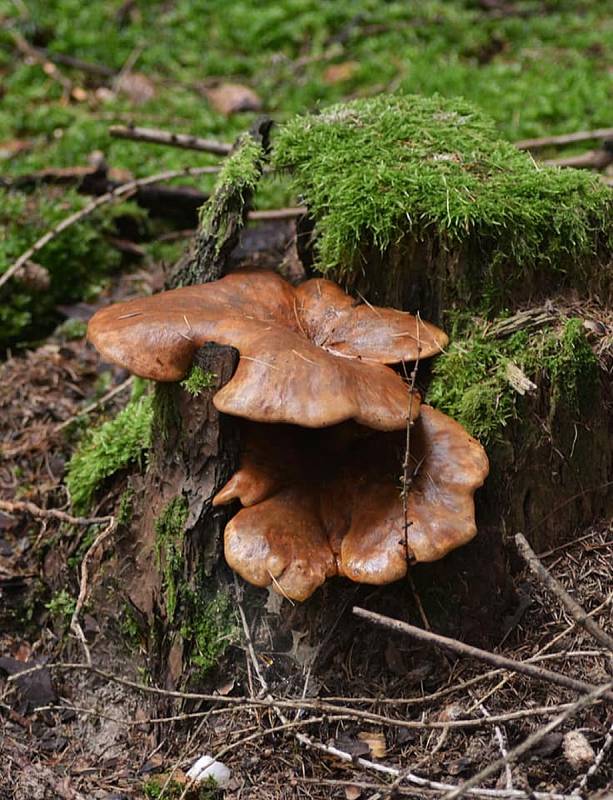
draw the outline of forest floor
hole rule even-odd
[[[79,618],[94,669],[70,625],[83,581],[82,560],[103,527],[34,516],[20,508],[0,511],[0,800],[177,798],[186,793],[185,772],[201,754],[217,755],[232,771],[225,798],[367,798],[442,795],[525,739],[578,698],[573,691],[453,656],[361,623],[359,643],[341,635],[352,607],[339,607],[316,643],[288,626],[286,647],[272,643],[255,607],[245,605],[254,651],[249,649],[240,618],[229,647],[206,681],[216,699],[174,698],[151,690],[146,653],[116,585],[121,569],[108,542],[88,563],[88,594]],[[262,111],[276,119],[337,100],[392,91],[462,95],[489,113],[509,141],[611,126],[613,23],[609,2],[459,2],[352,3],[281,0],[273,4],[209,2],[204,10],[187,0],[162,3],[14,0],[0,9],[0,193],[0,275],[34,240],[91,199],[79,191],[80,171],[103,158],[110,178],[121,182],[166,170],[218,164],[212,155],[112,138],[111,124],[145,125],[231,142]],[[64,469],[84,432],[117,413],[130,397],[126,373],[102,365],[83,337],[85,321],[99,305],[163,287],[165,268],[183,252],[196,224],[194,209],[172,220],[148,215],[132,201],[97,210],[36,254],[45,285],[26,279],[0,288],[0,347],[6,355],[0,369],[0,500],[71,512]],[[490,797],[568,796],[576,790],[609,798],[613,780],[611,707],[601,700],[565,721],[513,765],[485,781]],[[515,564],[515,596],[492,649],[520,662],[535,657],[559,673],[598,685],[610,679],[609,657],[521,564]],[[613,528],[604,522],[576,534],[572,541],[540,556],[546,566],[604,629],[611,625]],[[262,265],[283,255],[291,222],[253,229],[247,250],[259,247]],[[261,210],[297,204],[282,181],[266,182],[255,200]],[[126,482],[122,474],[108,484],[89,514],[112,514]],[[267,688],[278,703],[290,701],[282,713],[260,705]],[[206,195],[213,178],[179,178]],[[598,144],[588,140],[564,149],[571,157]],[[424,624],[416,603],[405,609],[408,621]],[[190,797],[213,798],[220,793],[206,786]],[[328,748],[326,753],[296,737],[304,734]],[[393,791],[394,770],[411,770]],[[334,747],[354,757],[349,765],[332,754]],[[553,146],[540,152],[544,158],[561,155]],[[35,663],[39,671],[10,679]],[[329,703],[322,711],[314,697]]]

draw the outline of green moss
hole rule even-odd
[[[54,336],[63,340],[68,341],[82,339],[86,336],[87,330],[87,322],[79,319],[67,319],[57,327],[54,332]]]
[[[167,784],[165,775],[159,776],[154,776],[146,781],[143,785],[143,790],[144,796],[150,800],[184,800],[215,800],[221,796],[220,791],[216,782],[212,777],[195,785],[187,789],[185,784],[175,780],[170,780]]]
[[[154,385],[153,402],[153,418],[154,436],[167,440],[171,431],[180,430],[181,420],[177,407],[177,385],[174,383],[165,383],[159,382]]]
[[[116,516],[118,526],[128,527],[132,519],[134,509],[133,507],[135,494],[133,488],[129,486],[121,495],[118,506]]]
[[[125,642],[127,647],[131,650],[136,650],[141,644],[143,640],[143,630],[135,612],[132,606],[126,603],[121,609],[119,617],[119,629]]]
[[[261,172],[261,166],[264,153],[262,146],[251,135],[243,134],[232,153],[226,158],[217,179],[213,196],[201,207],[200,218],[202,230],[216,233],[220,248],[225,240],[224,231],[215,229],[230,213],[241,215],[243,211],[245,203],[257,186]]]
[[[196,676],[201,676],[216,665],[228,646],[237,638],[237,628],[233,605],[228,594],[222,591],[212,593],[203,577],[197,577],[195,588],[187,583],[184,574],[185,525],[188,517],[188,500],[182,496],[172,499],[165,507],[155,523],[157,562],[162,575],[162,585],[167,620],[176,624],[183,642],[186,660],[192,666]]]
[[[578,416],[593,411],[599,384],[599,364],[585,336],[580,319],[567,319],[561,328],[551,328],[532,334],[521,331],[504,340],[487,337],[487,328],[482,321],[471,322],[461,318],[456,321],[454,336],[446,352],[433,362],[433,377],[427,396],[428,402],[458,420],[474,436],[486,444],[491,444],[502,438],[506,424],[521,416],[524,401],[504,376],[509,361],[523,370],[527,377],[544,388],[551,409],[562,401],[572,415]]]
[[[199,675],[203,675],[217,664],[229,645],[238,640],[238,629],[234,607],[231,598],[226,592],[220,591],[212,596],[203,588],[197,593],[190,592],[188,596],[189,612],[180,632],[190,649],[190,663]]]
[[[86,218],[78,225],[73,226],[52,240],[33,259],[48,271],[50,283],[49,288],[37,288],[14,279],[1,290],[0,313],[0,347],[49,332],[58,322],[57,304],[91,300],[98,293],[104,282],[121,265],[121,254],[106,240],[109,234],[116,234],[115,221],[119,215],[128,213],[141,219],[144,213],[133,204],[123,204],[119,207],[109,206]],[[39,238],[72,212],[83,207],[88,200],[71,188],[59,194],[48,190],[27,194],[16,191],[3,193],[0,205],[0,274],[7,270],[17,257]],[[69,335],[70,323],[63,335]]]
[[[201,367],[193,366],[187,378],[181,382],[181,386],[190,394],[195,397],[198,396],[205,390],[216,388],[217,374],[203,370]]]
[[[567,321],[559,337],[551,337],[543,341],[542,350],[539,357],[547,374],[554,393],[554,400],[563,402],[575,412],[589,414],[593,409],[594,400],[597,394],[599,366],[598,360],[587,340],[581,319],[574,318]]]
[[[156,543],[156,552],[159,566],[162,570],[162,586],[165,596],[166,613],[168,620],[173,621],[179,597],[179,588],[183,579],[183,569],[184,565],[183,554],[184,529],[188,514],[188,505],[185,497],[175,497],[166,506],[155,523]]]
[[[124,0],[89,3],[72,0],[27,0],[27,14],[20,3],[3,3],[0,36],[0,67],[3,97],[0,106],[0,156],[5,176],[25,175],[44,168],[83,166],[92,150],[101,150],[112,167],[131,171],[137,178],[158,171],[213,163],[218,160],[206,154],[111,138],[108,124],[133,122],[232,142],[250,124],[253,114],[220,115],[202,96],[203,74],[254,86],[275,119],[353,97],[371,95],[392,84],[400,91],[425,95],[462,96],[492,116],[501,135],[509,140],[611,125],[613,30],[608,2],[562,0],[545,4],[529,0],[516,1],[517,13],[498,15],[474,0],[362,0],[322,3],[317,0],[277,0],[273,3],[175,0],[171,3],[140,2],[127,7]],[[89,93],[87,102],[65,101],[60,83],[47,76],[39,63],[27,63],[15,46],[12,30],[54,54],[74,56],[119,72],[132,53],[139,53],[133,69],[151,80],[152,97],[136,107],[131,97],[119,91],[100,99],[96,89],[111,86],[114,81],[59,64],[58,69],[77,87]],[[101,233],[100,217],[91,217],[78,224],[43,251],[38,258],[46,268],[65,256],[71,263],[68,280],[56,282],[61,303],[73,302],[67,296],[88,292],[89,274],[118,257]],[[62,187],[60,192],[41,185],[31,194],[2,190],[2,207],[12,219],[21,213],[9,209],[16,202],[46,208],[39,223],[26,212],[26,222],[7,226],[0,236],[0,246],[11,260],[54,222],[81,207],[88,199]],[[48,298],[26,292],[13,282],[0,303],[0,324],[5,341],[29,338]],[[278,207],[296,202],[283,184],[266,182],[257,198],[259,207]],[[345,80],[332,80],[328,68],[350,61],[354,66]],[[196,180],[203,192],[212,189],[209,176]],[[80,254],[84,239],[95,236],[86,254]],[[12,144],[24,146],[12,153]]]
[[[153,410],[151,395],[145,395],[132,400],[118,415],[87,434],[73,455],[68,464],[65,482],[75,511],[84,512],[90,505],[95,491],[105,479],[132,464],[139,462],[144,452],[150,447]]]
[[[595,176],[585,172],[538,167],[529,155],[500,139],[491,121],[466,101],[430,97],[380,95],[376,98],[330,107],[321,112],[291,119],[279,128],[274,144],[273,161],[277,168],[289,170],[295,190],[307,204],[316,224],[317,268],[342,277],[358,272],[372,247],[385,256],[406,236],[415,240],[432,242],[437,249],[463,251],[469,259],[469,277],[481,294],[497,292],[501,280],[517,280],[529,272],[572,270],[578,275],[593,265],[600,246],[613,246],[613,230],[610,223],[613,204],[611,193]]]
[[[61,626],[66,627],[68,626],[76,608],[76,598],[71,595],[65,590],[60,590],[54,594],[52,598],[45,604],[45,608],[51,613],[55,620],[59,622]]]

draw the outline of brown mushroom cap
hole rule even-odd
[[[219,411],[261,422],[284,422],[309,427],[326,427],[352,418],[367,427],[383,430],[398,430],[405,427],[409,401],[405,382],[386,365],[435,355],[446,345],[447,337],[441,330],[405,312],[357,304],[330,280],[313,279],[295,288],[273,272],[240,271],[208,284],[182,288],[113,305],[96,313],[89,323],[88,337],[104,357],[143,377],[161,381],[176,381],[186,376],[197,348],[208,342],[234,346],[241,355],[235,375],[215,396],[214,402]],[[413,419],[420,413],[417,395],[412,403]]]
[[[273,585],[275,590],[295,600],[306,600],[329,576],[338,575],[369,584],[386,584],[404,576],[410,563],[438,560],[476,535],[473,495],[488,474],[488,460],[482,447],[457,422],[425,404],[411,432],[411,457],[416,471],[408,494],[407,532],[405,541],[404,511],[399,482],[405,437],[397,434],[379,434],[354,439],[348,446],[335,429],[319,435],[290,428],[248,427],[240,469],[214,499],[215,506],[238,499],[244,506],[225,528],[225,551],[227,563],[248,581],[259,586]]]

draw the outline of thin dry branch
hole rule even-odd
[[[471,646],[453,639],[429,632],[398,620],[387,617],[358,607],[353,607],[353,614],[375,624],[412,637],[424,642],[448,649],[461,655],[472,657],[501,668],[527,675],[542,681],[554,684],[583,693],[590,693],[599,688],[592,684],[571,678],[562,674],[541,668],[524,662],[520,662],[503,656]],[[608,701],[613,701],[613,692],[603,694]]]
[[[179,170],[170,170],[122,184],[93,200],[81,209],[65,218],[35,242],[32,246],[22,253],[19,257],[0,277],[0,288],[19,271],[21,267],[52,240],[69,227],[81,220],[105,204],[129,197],[144,186],[185,176],[196,176],[217,171],[215,167],[190,167]]]
[[[109,128],[110,135],[117,138],[133,140],[164,145],[214,154],[224,156],[229,154],[232,148],[230,144],[186,134],[181,134],[152,128],[120,125],[114,125]]]
[[[600,170],[604,169],[613,162],[613,153],[608,147],[592,150],[576,155],[544,160],[539,163],[547,166],[564,168],[567,167],[578,169],[585,169]]]
[[[613,680],[595,688],[590,692],[580,698],[567,709],[547,724],[529,736],[524,741],[508,752],[506,756],[499,759],[478,772],[474,776],[457,788],[445,795],[444,800],[453,800],[462,796],[484,780],[497,773],[508,763],[514,762],[522,755],[530,750],[550,733],[558,727],[569,718],[584,708],[592,704],[600,698],[604,698],[610,693],[613,686]]]
[[[606,633],[568,593],[550,573],[541,562],[522,533],[518,533],[514,538],[519,552],[526,562],[530,569],[544,586],[558,599],[567,610],[575,622],[583,628],[604,647],[613,653],[613,637]]]
[[[115,517],[111,517],[109,522],[106,528],[98,534],[96,538],[86,552],[81,563],[79,592],[75,608],[70,623],[70,628],[80,641],[84,651],[87,663],[91,665],[91,657],[85,636],[79,622],[79,617],[86,600],[88,591],[88,573],[89,561],[92,556],[109,536],[112,534],[116,527],[116,522]]]
[[[103,406],[112,399],[124,391],[132,385],[134,381],[134,376],[131,376],[120,384],[116,386],[95,402],[90,404],[76,414],[67,419],[58,425],[53,429],[53,433],[60,432],[69,426],[80,417],[85,416]]]
[[[43,509],[30,502],[22,501],[10,501],[0,500],[0,510],[4,511],[10,514],[21,513],[25,513],[36,518],[41,519],[46,521],[52,519],[72,525],[85,526],[100,524],[108,524],[115,519],[111,516],[85,517],[76,517],[58,509]]]
[[[613,138],[613,128],[602,128],[598,129],[582,131],[565,134],[516,141],[515,146],[519,149],[538,149],[550,146],[554,146],[563,145],[598,139],[606,140]]]
[[[135,682],[100,669],[86,663],[59,662],[54,664],[37,665],[21,671],[17,677],[10,676],[7,680],[9,684],[15,680],[44,669],[54,671],[86,671],[104,680],[141,692],[175,699],[203,701],[240,709],[259,708],[271,708],[273,704],[281,708],[291,710],[312,710],[320,713],[341,714],[375,724],[384,724],[393,727],[419,730],[438,729],[471,729],[514,720],[548,715],[568,708],[570,704],[564,704],[523,709],[483,718],[460,719],[447,721],[430,721],[388,717],[384,715],[340,705],[315,698],[283,698],[270,695],[265,697],[225,696],[213,694],[168,690]],[[194,712],[191,716],[195,718],[209,712]]]

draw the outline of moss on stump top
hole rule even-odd
[[[384,270],[388,253],[405,247],[409,238],[463,254],[465,276],[487,293],[483,278],[490,277],[493,291],[497,280],[541,270],[587,277],[595,262],[609,255],[613,239],[611,216],[613,194],[595,175],[574,170],[543,167],[498,135],[491,121],[465,101],[430,97],[381,95],[375,98],[333,106],[315,114],[292,118],[277,130],[272,157],[276,168],[288,170],[294,187],[308,207],[316,227],[316,267],[345,280],[378,254]]]

